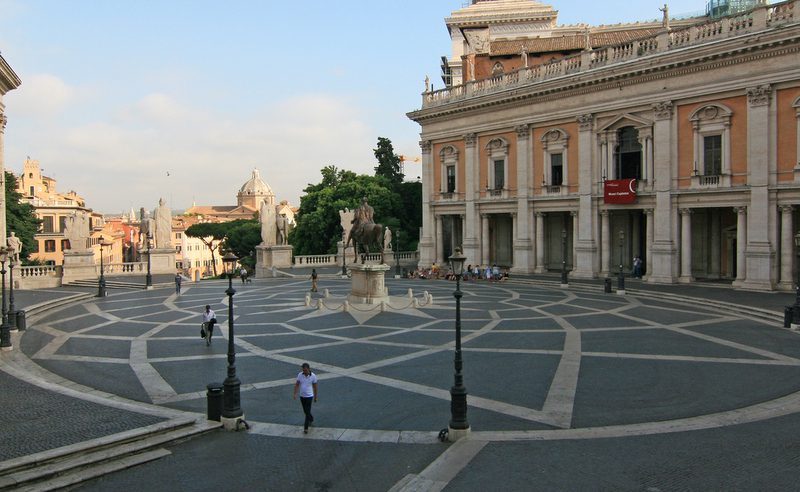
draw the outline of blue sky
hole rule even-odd
[[[439,59],[450,54],[450,41],[443,19],[466,3],[461,0],[216,1],[202,0],[68,0],[0,0],[0,51],[24,83],[6,96],[5,167],[19,174],[26,156],[39,160],[45,174],[57,179],[59,191],[74,190],[87,199],[87,206],[108,214],[141,207],[153,209],[161,196],[176,210],[196,204],[235,204],[235,194],[256,167],[280,199],[298,206],[303,187],[320,179],[319,169],[327,164],[368,174],[376,164],[372,150],[380,136],[391,139],[397,153],[418,156],[419,127],[404,114],[419,107],[426,74],[441,89]],[[598,4],[574,0],[544,2],[559,10],[559,24],[604,24],[660,18],[663,1],[606,1]],[[704,10],[703,1],[670,1],[671,14]],[[419,165],[407,164],[407,176],[419,175]]]

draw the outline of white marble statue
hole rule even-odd
[[[261,226],[261,235],[262,241],[261,246],[272,246],[276,245],[277,233],[277,224],[275,206],[270,204],[266,201],[262,201],[259,213],[259,218]]]
[[[16,236],[14,231],[12,231],[7,239],[7,245],[9,257],[10,261],[15,264],[19,263],[20,254],[21,248],[21,243],[20,239]]]
[[[162,197],[162,199],[160,199],[158,208],[154,211],[155,221],[155,232],[153,236],[155,239],[155,248],[160,249],[172,249],[171,234],[172,234],[171,219],[171,211]]]
[[[276,230],[277,234],[276,243],[278,245],[284,245],[288,244],[288,222],[285,216],[278,214],[276,217]]]
[[[383,250],[386,251],[391,251],[392,247],[392,233],[389,227],[386,227],[384,234],[383,243]]]
[[[84,252],[87,250],[86,243],[89,236],[89,224],[87,214],[81,211],[74,211],[67,219],[65,223],[64,235],[69,242],[71,252]]]
[[[340,224],[343,230],[342,241],[345,242],[349,236],[350,231],[352,228],[353,222],[355,215],[355,211],[351,211],[348,207],[344,210],[339,210],[340,220]]]

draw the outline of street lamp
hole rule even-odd
[[[449,425],[449,432],[450,440],[456,440],[469,432],[469,424],[467,420],[467,391],[463,384],[461,342],[461,327],[460,302],[463,295],[460,289],[460,279],[463,273],[466,256],[462,255],[461,248],[457,246],[454,253],[449,259],[456,278],[456,289],[453,295],[456,300],[456,319],[455,324],[456,332],[454,365],[455,369],[454,384],[451,390],[451,419]]]
[[[227,373],[227,377],[223,383],[224,391],[224,396],[222,418],[226,429],[236,429],[238,425],[238,420],[242,419],[243,412],[240,405],[240,381],[236,375],[234,344],[234,320],[233,297],[236,292],[232,286],[232,279],[238,258],[232,252],[228,251],[222,258],[224,271],[228,278],[229,282],[228,288],[225,292],[228,297],[228,347],[227,358],[228,364]]]
[[[624,293],[625,291],[624,275],[623,266],[623,253],[624,249],[623,245],[625,236],[624,231],[620,228],[619,235],[620,263],[619,264],[618,290],[618,292]]]
[[[566,266],[566,245],[567,233],[566,229],[562,229],[561,235],[562,243],[562,258],[561,281],[561,285],[568,285],[568,282]]]
[[[794,243],[795,241],[797,259],[796,264],[797,285],[796,286],[796,297],[794,305],[792,309],[794,327],[791,328],[796,328],[800,323],[800,231],[794,237]]]
[[[7,322],[11,330],[18,330],[16,317],[17,313],[14,302],[14,296],[13,273],[15,252],[9,252],[12,254],[8,256],[9,270],[9,304],[7,314]]]
[[[395,277],[400,278],[401,273],[399,261],[399,244],[400,232],[399,227],[395,233],[396,238],[395,239],[395,264],[396,262],[395,271]]]
[[[0,324],[0,348],[4,351],[8,351],[13,349],[10,334],[10,327],[8,323],[6,307],[5,282],[5,264],[9,257],[9,250],[5,247],[0,247],[0,275],[2,278],[2,321]]]
[[[146,288],[151,290],[152,286],[151,263],[152,236],[152,235],[149,231],[146,235],[147,245],[147,263],[146,284]]]
[[[100,247],[100,273],[98,285],[98,297],[105,297],[106,293],[106,281],[104,275],[104,259],[103,248],[107,246],[111,246],[111,243],[106,243],[103,237],[101,236],[99,245]]]

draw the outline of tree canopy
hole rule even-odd
[[[20,239],[22,246],[20,254],[20,259],[26,264],[30,254],[34,252],[38,251],[38,244],[34,237],[39,230],[42,222],[36,216],[34,207],[30,203],[21,202],[22,196],[17,190],[17,179],[13,173],[5,171],[5,195],[6,201],[7,237],[13,230],[16,236]]]
[[[328,254],[337,252],[337,243],[343,239],[339,211],[346,209],[354,210],[365,196],[374,210],[374,221],[392,229],[394,242],[402,250],[416,249],[421,221],[421,183],[404,183],[399,172],[399,157],[393,153],[392,144],[388,139],[379,138],[375,154],[379,161],[375,176],[362,175],[330,165],[321,169],[322,181],[316,184],[309,184],[304,190],[305,194],[301,199],[296,226],[290,233],[289,240],[296,255]]]
[[[215,276],[217,275],[216,264],[214,260],[214,253],[219,247],[222,242],[227,236],[228,229],[231,223],[199,223],[193,225],[186,229],[185,234],[190,237],[198,238],[211,250],[212,266]]]

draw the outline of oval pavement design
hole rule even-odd
[[[512,282],[462,282],[462,337],[465,379],[473,437],[489,440],[548,439],[580,439],[694,430],[765,419],[800,411],[800,339],[795,333],[714,308],[663,299],[605,294],[584,289],[562,289]],[[315,296],[306,307],[308,280],[257,280],[250,284],[234,284],[236,366],[241,385],[241,405],[255,433],[301,437],[302,415],[299,403],[291,399],[293,381],[301,363],[308,361],[320,379],[319,402],[313,406],[317,425],[311,438],[382,442],[426,442],[449,421],[449,390],[453,382],[455,306],[453,282],[386,279],[392,299],[386,309],[351,306],[344,312],[341,301],[349,289],[349,281],[324,278],[319,287],[330,291],[330,297]],[[223,380],[227,372],[227,282],[210,281],[186,286],[180,297],[171,289],[121,293],[47,314],[27,330],[21,340],[22,351],[43,369],[88,387],[135,401],[205,414],[205,385]],[[199,338],[200,311],[210,303],[220,323],[211,347]]]

